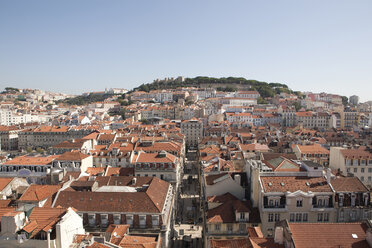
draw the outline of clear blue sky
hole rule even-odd
[[[183,75],[187,77],[202,76],[224,77],[237,76],[271,82],[285,83],[294,90],[337,93],[348,96],[355,94],[360,96],[362,101],[372,100],[372,1],[335,0],[287,1],[270,0],[260,1],[205,1],[174,1],[125,1],[65,0],[61,1],[39,0],[10,1],[0,0],[0,89],[7,86],[35,88],[72,93],[78,93],[93,90],[102,90],[106,87],[121,87],[129,89],[157,78]]]

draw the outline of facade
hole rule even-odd
[[[88,230],[94,231],[105,230],[111,224],[125,224],[130,225],[131,231],[135,231],[148,234],[161,233],[163,241],[163,245],[167,248],[171,227],[174,196],[173,187],[168,183],[155,177],[151,178],[147,177],[113,177],[113,179],[117,178],[117,184],[122,181],[121,188],[126,190],[121,192],[110,190],[115,188],[109,187],[98,192],[84,191],[60,191],[53,204],[53,207],[60,206],[70,206],[76,209],[78,214],[82,217],[84,226]]]
[[[181,124],[181,133],[185,135],[186,146],[189,147],[197,148],[199,143],[203,137],[203,124],[200,120],[196,119],[192,119],[187,121],[183,121]]]
[[[338,147],[330,147],[330,167],[340,172],[343,176],[352,175],[359,178],[364,184],[368,185],[372,185],[372,153],[364,150],[358,149],[349,149]]]
[[[54,146],[67,140],[70,140],[82,138],[93,131],[89,129],[75,129],[70,127],[64,126],[39,126],[41,127],[26,130],[19,132],[18,137],[19,137],[18,146],[19,149],[27,149],[28,147],[35,148],[39,147],[47,149],[48,148]]]
[[[286,219],[290,222],[306,222],[310,223],[331,222],[335,222],[337,218],[334,207],[334,195],[331,187],[323,177],[318,177],[282,176],[260,176],[260,188],[259,207],[262,225],[262,231],[265,236],[274,236],[275,223]]]

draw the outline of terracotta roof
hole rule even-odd
[[[55,206],[69,207],[69,206],[73,207],[79,211],[116,212],[137,212],[156,213],[160,213],[164,205],[169,186],[170,184],[155,177],[153,177],[149,186],[145,191],[135,192],[84,192],[64,191],[60,192],[56,201]],[[106,204],[102,204],[103,201]]]
[[[119,245],[120,247],[125,248],[156,248],[157,244],[156,238],[154,237],[137,236],[130,235],[126,235],[121,241]]]
[[[58,157],[58,155],[40,156],[31,156],[26,155],[22,156],[16,157],[15,158],[4,163],[4,165],[47,165],[51,164],[54,159]]]
[[[47,232],[49,230],[53,228],[54,228],[55,224],[60,221],[64,214],[66,213],[67,209],[61,208],[44,208],[34,207],[29,217],[29,221],[31,221],[22,229],[29,233],[32,233],[30,237],[28,238],[31,238],[38,234],[41,231]]]
[[[0,191],[1,191],[15,178],[10,177],[12,178],[0,178]]]
[[[331,180],[331,184],[335,191],[338,192],[367,192],[369,191],[367,187],[360,181],[358,177],[338,177],[336,178]]]
[[[218,174],[214,174],[205,176],[205,178],[207,185],[212,185],[216,183],[214,182],[215,180],[227,175],[229,174],[227,173],[220,173]]]
[[[34,131],[32,132],[66,132],[70,129],[69,128],[68,126],[41,126],[32,130]]]
[[[28,189],[23,193],[19,200],[20,201],[27,201],[38,202],[43,200],[47,198],[52,198],[58,191],[62,186],[63,185],[39,185],[33,184],[35,185],[30,185]]]
[[[325,149],[325,148],[318,144],[314,144],[312,145],[297,145],[297,146],[301,153],[306,154],[328,154],[330,153],[329,150]]]
[[[80,152],[65,152],[56,158],[55,160],[60,161],[80,161],[90,156],[91,155],[84,154]]]
[[[359,158],[366,159],[372,159],[372,153],[359,149],[343,149],[342,148],[341,153],[345,158],[354,159],[361,159]]]
[[[235,212],[251,212],[250,205],[248,201],[242,201],[237,198],[229,193],[225,193],[224,195],[211,197],[208,200],[208,202],[222,203],[220,205],[207,211],[207,223],[235,223],[236,221]]]
[[[332,188],[328,185],[326,180],[322,177],[317,177],[309,178],[311,177],[293,176],[261,176],[260,178],[263,188],[265,192],[294,192],[300,190],[304,192],[312,191],[313,192],[332,192]]]
[[[165,152],[165,156],[163,157],[158,154],[160,153],[149,153],[141,152],[137,155],[133,156],[133,163],[175,163],[177,158],[177,157],[169,153]]]
[[[312,247],[332,248],[337,247],[351,247],[356,248],[369,247],[369,246],[366,240],[366,235],[367,225],[360,223],[293,223],[289,223],[289,227],[292,234],[292,238],[294,243],[296,247]]]
[[[112,238],[108,241],[116,245],[119,245],[124,236],[129,230],[130,225],[117,225],[111,224],[111,226],[110,224],[106,230],[106,233],[110,233],[111,237]]]

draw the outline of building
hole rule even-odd
[[[75,129],[71,127],[65,126],[41,126],[36,128],[24,130],[18,133],[19,140],[18,141],[18,148],[21,149],[33,148],[34,149],[38,147],[42,148],[47,149],[63,142],[67,140],[71,140],[78,139],[82,138],[92,132],[94,130],[88,129]]]
[[[129,224],[132,231],[152,234],[157,233],[161,233],[164,247],[167,247],[171,228],[174,197],[173,187],[168,183],[155,177],[113,177],[116,181],[112,187],[106,187],[98,192],[84,191],[76,191],[66,190],[59,192],[53,204],[53,207],[59,206],[64,207],[70,206],[76,209],[78,214],[83,218],[83,223],[87,230],[96,231],[103,231],[111,224]],[[115,187],[121,188],[121,190]]]
[[[10,211],[1,218],[1,225],[0,246],[6,248],[16,247],[39,248],[69,248],[73,241],[75,235],[80,234],[86,234],[82,224],[82,218],[71,208],[42,208],[36,207],[27,213],[28,217],[27,219],[24,211]]]
[[[248,234],[248,227],[258,226],[260,222],[258,209],[253,210],[251,207],[250,202],[246,200],[240,200],[228,192],[222,195],[208,197],[208,209],[206,215],[206,224],[207,228],[206,235],[207,240],[229,238],[229,239],[246,237]]]
[[[296,155],[298,160],[309,160],[322,165],[327,166],[328,166],[329,162],[329,157],[330,151],[318,144],[312,144],[310,145],[294,145],[293,150]]]
[[[6,162],[0,165],[0,169],[2,176],[11,177],[19,177],[26,178],[29,183],[47,183],[47,176],[50,171],[52,167],[52,161],[57,158],[57,155],[49,155],[45,156],[41,155],[31,156],[33,155],[23,155],[25,156],[20,156]]]
[[[331,180],[331,185],[335,192],[335,206],[337,213],[337,222],[354,222],[371,219],[372,215],[371,199],[369,189],[356,177],[338,177]]]
[[[181,124],[181,133],[185,135],[186,145],[189,148],[197,148],[200,141],[202,140],[203,136],[203,122],[197,119],[190,119],[192,120],[183,121]]]
[[[367,248],[372,246],[371,226],[372,228],[371,222],[355,223],[289,223],[285,219],[276,225],[274,239],[275,243],[283,245],[287,248],[291,248],[298,247],[305,248],[320,247],[324,248],[345,247],[354,247]]]
[[[180,183],[180,177],[182,169],[179,158],[169,153],[164,151],[153,153],[147,153],[139,150],[138,154],[133,154],[131,161],[131,164],[134,168],[136,176],[145,176],[145,177],[149,176],[156,177],[174,184]]]
[[[372,185],[372,152],[360,149],[350,149],[338,147],[330,147],[330,167],[336,170],[343,175],[347,176],[348,175],[352,175],[359,178],[364,184],[368,185]]]
[[[359,101],[359,96],[355,95],[353,95],[349,97],[349,103],[355,106],[358,105]]]
[[[267,236],[274,236],[275,223],[286,219],[290,222],[307,222],[311,223],[324,222],[336,222],[336,215],[334,207],[334,196],[332,188],[324,177],[289,176],[268,176],[260,175],[260,186],[259,207],[262,225],[262,232]]]

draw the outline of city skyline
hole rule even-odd
[[[309,3],[277,2],[271,1],[263,3],[239,1],[231,3],[210,1],[177,3],[166,1],[136,3],[132,2],[114,1],[104,3],[97,1],[65,1],[61,3],[42,1],[0,2],[0,88],[11,86],[22,88],[31,88],[75,94],[107,88],[118,87],[130,89],[158,78],[183,76],[188,77],[204,76],[217,77],[242,77],[261,81],[283,83],[297,91],[327,92],[346,96],[359,95],[362,102],[370,100],[372,76],[370,71],[372,50],[370,46],[372,38],[370,9],[372,5],[369,1],[360,1],[356,4],[345,1],[313,1]]]

